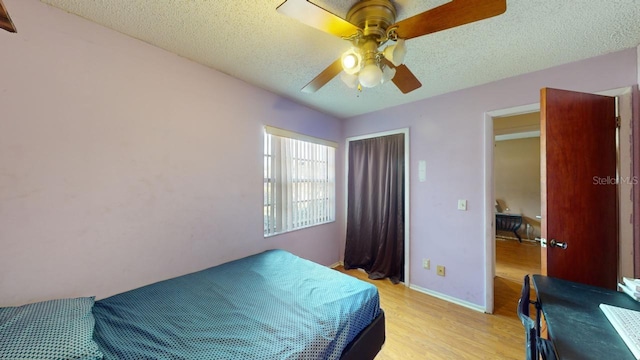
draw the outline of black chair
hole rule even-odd
[[[539,360],[541,356],[543,360],[556,360],[557,358],[551,341],[540,337],[540,313],[541,309],[539,303],[530,300],[530,288],[529,275],[525,275],[520,298],[518,303],[517,312],[520,319],[525,329],[525,342],[526,360]],[[536,318],[535,322],[530,316],[530,304],[534,304],[536,311]]]

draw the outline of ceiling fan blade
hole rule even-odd
[[[357,33],[360,29],[356,26],[334,14],[306,0],[287,0],[278,7],[277,11],[282,14],[286,15],[299,21],[307,25],[336,36],[341,37],[348,37]]]
[[[17,32],[15,26],[10,18],[7,10],[2,1],[3,0],[0,0],[0,28],[1,28],[10,32],[16,33]]]
[[[396,69],[395,75],[392,79],[392,81],[404,95],[421,87],[422,85],[421,83],[409,69],[406,65],[402,64],[396,67],[387,59],[383,58],[383,62],[388,66]]]
[[[399,38],[404,39],[409,39],[470,23],[502,14],[506,11],[506,0],[452,0],[451,2],[398,22],[393,26],[398,26],[396,32]]]
[[[301,89],[302,92],[309,93],[314,93],[322,87],[336,76],[343,70],[341,60],[340,58],[333,63],[319,74],[310,82]]]

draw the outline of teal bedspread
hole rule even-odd
[[[194,273],[156,283],[97,301],[93,309],[96,322],[94,337],[106,359],[122,360],[165,359],[338,359],[346,345],[380,313],[378,290],[372,285],[280,250],[271,250]]]

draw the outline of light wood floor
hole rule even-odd
[[[496,239],[496,276],[518,282],[521,282],[526,274],[540,273],[540,247],[538,242],[524,241],[520,243],[516,240],[510,240]]]
[[[534,244],[498,240],[496,245],[497,273],[495,280],[495,299],[494,314],[485,314],[409,289],[402,285],[394,285],[388,280],[369,280],[364,272],[357,270],[346,271],[341,266],[338,270],[376,285],[380,294],[381,304],[386,316],[386,342],[376,360],[445,359],[524,359],[524,330],[516,314],[516,307],[521,287],[522,277],[526,273],[539,273],[539,261],[535,270],[535,257],[539,258],[539,247]]]

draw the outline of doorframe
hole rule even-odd
[[[484,112],[484,140],[485,144],[484,151],[485,162],[484,177],[485,186],[484,190],[485,204],[484,210],[485,236],[485,245],[484,249],[485,263],[485,313],[494,313],[494,284],[496,255],[494,221],[495,182],[494,175],[494,146],[493,121],[494,117],[513,116],[540,111],[540,102],[530,104]],[[631,131],[633,113],[632,108],[632,86],[619,88],[597,92],[595,94],[615,97],[621,122],[618,138],[618,167],[619,177],[632,176],[632,148]],[[629,244],[619,241],[619,254],[629,254],[628,259],[619,258],[618,273],[627,276],[633,276],[633,223],[632,216],[633,212],[632,183],[625,184],[621,182],[618,195],[618,207],[620,211],[618,224],[619,230],[619,239],[623,238],[623,233],[631,239]],[[622,95],[627,95],[628,103],[619,103]],[[628,160],[623,171],[621,159]],[[625,223],[624,219],[630,220],[632,223]]]
[[[399,129],[350,137],[346,138],[345,143],[345,152],[344,182],[345,186],[344,207],[344,217],[345,231],[347,226],[348,194],[349,142],[354,141],[380,137],[399,134],[404,134],[404,162],[405,166],[404,173],[404,259],[404,285],[408,287],[410,284],[410,211],[410,148],[409,127]]]

